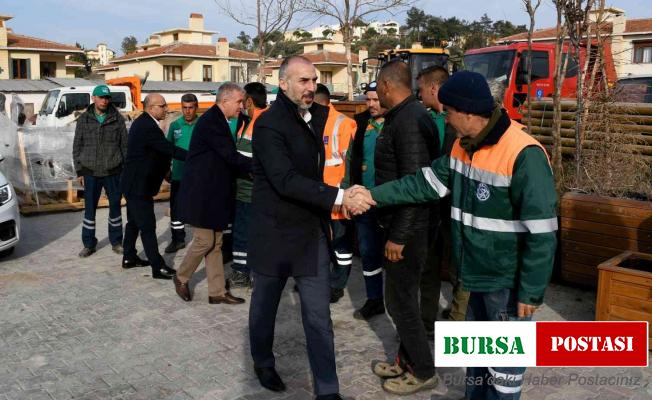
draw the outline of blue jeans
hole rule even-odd
[[[250,210],[251,204],[242,201],[236,200],[235,207],[235,216],[233,226],[233,261],[231,267],[234,270],[249,275],[251,270],[247,264],[248,235],[250,216]]]
[[[375,211],[373,209],[359,216],[355,219],[359,249],[361,258],[367,296],[368,299],[383,299],[383,272],[382,268],[384,257],[384,239],[382,229],[379,225]]]
[[[108,198],[109,204],[108,234],[111,245],[121,244],[123,239],[122,221],[121,212],[121,193],[119,189],[120,175],[113,175],[102,177],[97,177],[86,175],[84,178],[84,215],[82,229],[82,241],[85,248],[95,248],[98,241],[96,237],[96,213],[99,200],[103,187]]]
[[[353,260],[353,242],[351,221],[344,220],[332,220],[331,225],[333,236],[333,247],[337,261],[336,265],[334,264],[331,271],[331,287],[335,289],[345,289],[351,269]]]
[[[523,376],[526,367],[468,367],[467,372],[467,383],[482,381],[481,385],[466,384],[466,399],[475,400],[516,400],[520,399]],[[513,289],[502,289],[492,292],[471,292],[466,317],[466,321],[530,321],[531,317],[518,318],[517,313],[517,306],[518,302],[517,291]]]

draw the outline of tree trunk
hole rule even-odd
[[[347,63],[347,97],[349,101],[353,101],[353,76],[352,65],[351,42],[351,36],[348,29],[346,29],[346,33],[344,36],[345,47]],[[361,63],[361,60],[358,61]]]
[[[531,101],[532,62],[532,37],[535,25],[535,21],[534,10],[532,9],[531,0],[528,0],[528,11],[530,18],[530,24],[528,32],[528,53],[526,62],[527,76],[527,97],[526,95],[528,118],[528,123],[527,128],[530,135],[532,130],[531,115]]]
[[[266,80],[266,76],[264,67],[265,65],[265,39],[261,27],[261,10],[260,12],[261,4],[261,0],[256,0],[257,14],[257,27],[259,43],[258,53],[259,57],[259,81],[265,85]]]
[[[561,130],[562,117],[561,116],[561,91],[569,55],[568,53],[562,66],[561,60],[564,53],[564,48],[563,44],[565,35],[565,30],[563,24],[563,13],[560,2],[562,0],[556,0],[555,4],[557,11],[557,36],[555,44],[555,57],[556,61],[554,75],[553,108],[553,130],[552,165],[557,191],[560,195],[563,191],[563,174],[562,153]]]

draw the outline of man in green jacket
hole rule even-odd
[[[434,323],[438,314],[441,283],[440,276],[445,260],[450,260],[451,245],[450,240],[450,198],[445,198],[439,203],[440,215],[440,221],[433,246],[429,249],[429,255],[426,268],[422,274],[421,285],[420,289],[422,318],[430,339],[434,337]],[[431,66],[422,70],[418,75],[417,79],[421,100],[428,109],[431,116],[437,127],[442,153],[450,154],[454,142],[456,138],[456,133],[452,126],[445,121],[446,117],[443,104],[439,102],[438,97],[439,88],[450,78],[447,70],[440,66]],[[470,292],[462,289],[461,282],[457,279],[456,266],[448,261],[448,270],[453,286],[452,308],[444,311],[445,319],[464,321]]]
[[[430,202],[451,195],[451,216],[452,260],[457,267],[464,289],[471,291],[466,321],[529,320],[542,302],[553,268],[556,247],[557,215],[557,197],[549,161],[543,147],[523,130],[523,125],[509,119],[504,109],[495,106],[487,83],[481,75],[473,72],[461,71],[452,76],[439,90],[438,98],[444,105],[448,121],[459,133],[450,155],[443,156],[416,173],[371,189],[357,188],[358,201],[349,200],[362,206],[376,203],[381,206]],[[520,399],[524,368],[492,367],[467,367],[467,382],[476,383],[466,387],[466,399]]]
[[[170,186],[170,223],[172,240],[165,249],[165,253],[173,253],[185,247],[185,226],[183,222],[179,220],[178,200],[179,192],[183,171],[184,162],[179,160],[173,159]],[[198,99],[194,94],[184,94],[181,99],[182,111],[182,116],[171,123],[167,135],[167,140],[178,147],[188,150],[195,125],[197,121]]]

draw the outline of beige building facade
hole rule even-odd
[[[194,13],[190,15],[187,28],[175,28],[153,33],[145,44],[138,46],[137,51],[114,59],[106,65],[93,69],[96,73],[104,75],[105,79],[109,79],[132,76],[147,77],[148,80],[161,81],[220,82],[226,81],[247,82],[258,80],[258,56],[254,53],[230,48],[227,39],[222,37],[214,44],[211,37],[217,32],[204,30],[204,17],[200,14]]]
[[[66,66],[67,58],[73,54],[83,54],[82,50],[77,47],[23,35],[16,34],[7,26],[7,22],[13,17],[0,15],[0,79],[40,79],[48,77],[59,78],[66,78],[72,70]]]
[[[333,39],[321,39],[302,42],[303,48],[303,56],[310,60],[315,66],[318,72],[318,81],[328,87],[332,94],[342,95],[348,92],[348,82],[347,63],[344,43],[340,40],[342,35],[336,34]],[[378,67],[378,59],[368,59],[368,51],[362,47],[359,52],[351,54],[352,60],[353,84],[354,92],[363,83],[368,83],[374,80]],[[264,66],[267,77],[266,83],[278,85],[278,72],[282,60],[276,60]],[[367,67],[366,72],[362,72],[362,63],[366,60]]]

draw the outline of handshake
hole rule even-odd
[[[352,215],[360,215],[367,211],[376,204],[371,195],[370,191],[363,186],[355,185],[344,191],[344,194],[341,209],[348,219]]]

